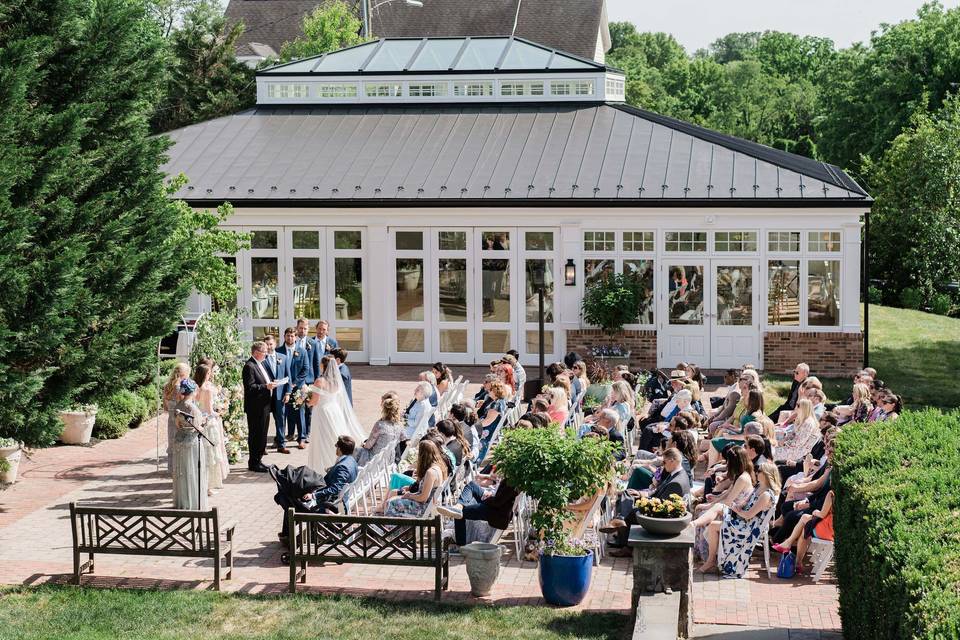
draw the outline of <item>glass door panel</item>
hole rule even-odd
[[[710,327],[705,306],[711,300],[704,295],[709,285],[706,281],[710,273],[707,262],[687,259],[662,262],[659,276],[662,306],[658,328],[659,359],[658,366],[663,368],[674,367],[680,362],[694,363],[703,366],[709,360],[710,336]]]
[[[292,261],[293,283],[293,301],[295,318],[301,318],[316,319],[320,318],[320,259],[315,257],[293,257]]]
[[[426,230],[397,229],[390,232],[394,253],[391,263],[395,279],[393,309],[392,361],[397,362],[428,362],[431,356],[430,332],[431,320],[428,304],[431,288],[428,257],[429,251],[429,241]]]
[[[515,234],[513,230],[484,230],[479,231],[480,242],[476,254],[479,267],[476,271],[476,281],[480,296],[480,303],[475,318],[480,336],[475,346],[477,364],[483,363],[503,354],[506,350],[514,347],[516,313],[513,308],[514,304],[512,293],[514,286],[512,280],[515,276],[511,263],[516,252],[511,242]]]
[[[756,288],[757,265],[756,261],[712,261],[712,309],[709,314],[711,343],[709,367],[717,369],[739,367],[746,363],[757,363],[759,356],[759,320],[757,286]]]
[[[433,306],[436,319],[437,334],[434,345],[435,359],[446,362],[466,364],[472,362],[471,348],[472,338],[471,318],[472,292],[472,260],[470,255],[470,241],[473,231],[461,230],[445,230],[431,229],[436,281],[436,299]]]
[[[519,302],[521,318],[521,332],[517,339],[518,345],[514,346],[521,352],[521,360],[528,365],[535,365],[539,360],[539,319],[538,282],[541,272],[544,292],[543,318],[544,322],[544,341],[545,361],[549,363],[557,358],[554,336],[557,317],[556,304],[557,285],[562,264],[557,255],[556,248],[559,244],[559,235],[556,229],[535,228],[519,230],[517,234],[523,237],[523,244],[517,257],[521,266],[521,284],[522,298]],[[603,272],[603,265],[593,265],[594,269]]]
[[[669,269],[668,296],[668,322],[672,325],[704,325],[704,298],[703,283],[704,269],[702,265],[671,265]]]

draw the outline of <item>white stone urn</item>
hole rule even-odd
[[[5,459],[9,466],[8,471],[0,471],[0,484],[11,484],[15,482],[17,478],[18,468],[22,453],[19,443],[12,446],[4,446],[0,447],[0,458]]]
[[[65,444],[75,445],[88,444],[90,440],[96,417],[97,411],[96,407],[92,406],[75,410],[63,411],[58,414],[64,425],[63,431],[60,437],[60,441]]]
[[[474,542],[459,548],[466,562],[466,568],[471,587],[471,594],[478,597],[488,596],[498,576],[500,567],[500,560],[503,550],[501,545],[478,542]]]

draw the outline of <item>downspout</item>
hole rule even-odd
[[[870,227],[870,210],[868,209],[864,215],[864,221],[863,263],[864,317],[863,342],[864,348],[863,365],[865,367],[869,366],[869,321],[870,299],[870,253],[869,249]]]

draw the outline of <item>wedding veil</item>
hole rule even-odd
[[[335,358],[329,355],[324,357],[323,361],[325,369],[321,377],[329,384],[329,393],[333,394],[336,401],[347,422],[343,427],[355,438],[364,433],[354,410],[349,401],[340,371]],[[359,445],[360,441],[355,444]]]

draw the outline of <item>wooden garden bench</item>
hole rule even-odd
[[[289,591],[295,594],[297,582],[305,583],[308,564],[325,562],[433,567],[435,571],[435,599],[440,600],[442,590],[449,588],[449,555],[443,544],[440,515],[429,518],[408,518],[301,513],[288,508],[289,540],[288,558],[290,570]]]
[[[230,524],[221,530],[217,507],[207,511],[184,510],[88,507],[71,502],[70,508],[73,542],[74,580],[79,586],[83,573],[94,573],[94,554],[102,554],[210,558],[214,560],[214,588],[219,591],[221,579],[221,558],[227,561],[226,580],[232,579],[233,561],[233,542],[236,524]],[[88,554],[88,559],[81,564],[81,554]]]

